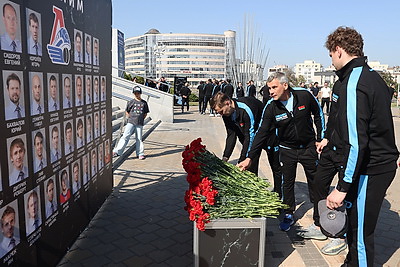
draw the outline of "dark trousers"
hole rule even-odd
[[[204,97],[203,104],[202,113],[205,113],[207,108],[207,105],[209,101],[211,98],[212,97],[207,95],[205,96]]]
[[[324,147],[319,160],[315,177],[313,186],[314,198],[314,204],[313,217],[315,225],[320,226],[319,219],[318,206],[318,202],[323,199],[327,198],[332,181],[335,175],[339,172],[343,172],[343,168],[341,168],[341,164],[342,156],[338,153],[328,147]],[[338,176],[343,176],[342,174]]]
[[[318,158],[316,150],[316,147],[312,145],[312,146],[306,148],[292,149],[285,148],[280,145],[280,154],[281,170],[283,178],[282,193],[283,197],[282,202],[290,207],[284,211],[287,213],[294,213],[295,209],[295,194],[294,189],[296,174],[297,164],[299,163],[302,165],[306,175],[310,200],[313,204],[313,182],[315,175],[317,167],[318,162]]]
[[[183,96],[182,98],[182,102],[181,109],[183,113],[184,109],[185,104],[187,107],[187,111],[189,111],[189,97],[184,98]]]
[[[395,170],[384,173],[375,175],[360,175],[359,180],[354,182],[346,196],[346,200],[352,203],[351,208],[347,209],[349,218],[349,227],[347,233],[347,239],[349,250],[346,258],[347,266],[374,266],[374,233],[382,203],[387,190],[394,178],[396,172]]]
[[[266,149],[266,151],[269,163],[272,171],[274,183],[274,186],[273,191],[279,194],[279,198],[282,198],[282,187],[281,189],[282,183],[282,176],[280,163],[279,156],[279,146],[275,147],[277,148],[271,147],[270,149]]]
[[[321,101],[321,106],[322,112],[325,105],[326,103],[326,113],[329,114],[330,100],[330,98],[322,98]]]
[[[198,105],[199,109],[199,111],[201,114],[203,110],[204,96],[199,96],[199,101]]]

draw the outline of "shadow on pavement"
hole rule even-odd
[[[390,210],[391,206],[389,202],[384,198],[383,202],[378,220],[377,225],[375,232],[375,260],[374,265],[381,266],[386,263],[399,248],[400,244],[400,236],[399,225],[400,219],[398,213],[392,210]]]

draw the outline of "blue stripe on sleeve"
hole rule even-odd
[[[249,147],[248,145],[247,153],[249,152],[253,142],[255,134],[255,119],[253,113],[249,107],[245,104],[241,102],[237,102],[239,108],[241,108],[245,110],[248,115],[250,119],[250,126],[249,130],[250,138]]]
[[[347,86],[347,121],[349,141],[350,145],[350,149],[346,167],[345,172],[344,181],[348,183],[352,183],[352,179],[354,175],[355,169],[357,164],[359,148],[358,142],[357,123],[357,95],[356,91],[358,82],[362,71],[362,67],[358,67],[353,69],[352,73],[350,75],[349,80]]]

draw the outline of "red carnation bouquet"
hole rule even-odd
[[[223,161],[207,150],[205,146],[201,144],[201,137],[190,143],[185,149],[182,154],[183,159],[182,162],[183,167],[187,173],[187,180],[189,184],[189,188],[185,193],[186,210],[188,211],[190,220],[195,221],[198,229],[204,231],[206,223],[213,219],[222,218],[242,218],[265,217],[275,217],[279,214],[278,209],[286,206],[279,200],[278,195],[270,190],[270,183],[248,171],[241,171],[235,166],[229,163]]]

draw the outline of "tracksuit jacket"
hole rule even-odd
[[[311,145],[315,145],[315,141],[321,141],[324,136],[325,127],[324,118],[322,111],[316,98],[307,90],[303,88],[289,88],[293,98],[293,112],[289,112],[283,104],[278,100],[271,99],[265,106],[259,128],[254,139],[252,147],[248,154],[249,158],[253,159],[256,154],[263,148],[263,143],[266,139],[270,131],[275,127],[277,128],[280,142],[280,146],[294,149],[305,148]],[[310,118],[310,114],[314,115],[314,122],[316,126],[317,136],[314,131],[313,122]]]
[[[223,156],[229,158],[232,153],[236,143],[236,139],[238,138],[242,144],[242,149],[239,161],[243,161],[246,157],[248,151],[251,146],[253,140],[260,121],[261,116],[263,107],[262,102],[254,98],[243,97],[241,98],[231,100],[235,102],[235,110],[230,117],[223,116],[223,120],[227,131],[226,143],[224,151]]]
[[[393,121],[390,107],[391,103],[391,93],[387,85],[377,72],[373,71],[366,63],[366,57],[360,57],[352,60],[336,73],[339,79],[334,85],[332,97],[332,101],[338,103],[332,107],[338,110],[333,111],[334,117],[329,117],[327,137],[329,141],[328,146],[330,146],[335,150],[339,150],[344,156],[344,177],[339,177],[338,185],[342,188],[342,191],[347,192],[354,181],[357,180],[359,175],[373,175],[395,170],[397,167],[396,163],[398,156],[398,151],[395,142]]]

